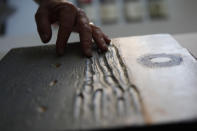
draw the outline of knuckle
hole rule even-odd
[[[83,17],[79,20],[79,24],[82,25],[89,24],[88,18],[87,20],[85,17]]]
[[[91,48],[91,41],[85,40],[83,42],[82,40],[83,46],[83,47],[87,49],[87,48]]]
[[[93,27],[92,25],[92,29],[94,33],[98,34],[102,33],[102,29],[101,31],[100,27],[94,25]]]
[[[102,33],[99,31],[95,32],[93,32],[93,36],[97,39],[102,39],[103,37]]]
[[[91,28],[88,24],[85,24],[82,26],[84,31],[92,33],[92,29]]]
[[[79,28],[80,26],[81,30],[88,32],[91,32],[92,34],[92,29],[90,25],[89,26],[89,22],[88,19],[87,19],[83,17],[83,18],[80,19],[78,25],[79,23]]]
[[[86,15],[85,11],[83,9],[79,8],[78,11],[79,15],[82,16]]]
[[[100,37],[100,40],[103,45],[105,42],[103,38],[104,37]]]
[[[97,29],[93,32],[96,32],[94,33],[100,36],[102,33],[103,32],[99,29]]]
[[[76,6],[68,2],[65,2],[60,5],[63,6],[65,11],[75,13],[77,12],[77,7],[74,7]]]

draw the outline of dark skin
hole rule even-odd
[[[85,56],[90,57],[92,56],[92,39],[94,40],[98,47],[101,51],[106,52],[108,49],[107,45],[110,43],[110,39],[102,32],[100,28],[90,23],[89,19],[83,11],[75,6],[71,3],[65,0],[38,0],[40,6],[39,7],[35,16],[37,27],[38,32],[43,43],[48,43],[50,40],[52,36],[52,32],[51,25],[55,23],[59,23],[59,29],[56,44],[56,50],[57,54],[61,56],[62,55],[64,54],[64,50],[66,46],[71,33],[72,32],[78,32],[80,37],[81,47],[83,52]]]

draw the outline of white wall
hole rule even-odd
[[[168,20],[162,21],[151,21],[149,20],[145,22],[133,24],[128,24],[105,26],[102,27],[103,29],[109,36],[114,37],[125,36],[136,35],[140,35],[158,33],[170,33],[174,34],[178,33],[197,32],[197,14],[196,16],[197,8],[197,0],[166,0],[168,1],[169,9],[169,13],[170,15]],[[24,35],[34,33],[36,33],[36,27],[34,17],[34,15],[37,9],[37,5],[32,1],[34,0],[9,0],[11,5],[12,5],[17,8],[17,12],[8,20],[7,26],[8,26],[7,30],[7,34],[8,36],[19,35]]]
[[[153,34],[158,33],[165,33],[176,34],[192,32],[197,32],[197,0],[167,0],[168,2],[169,10],[169,19],[163,21],[157,20],[159,21],[153,21],[149,20],[145,22],[132,24],[122,25],[115,26],[117,25],[111,25],[110,27],[106,26],[103,27],[103,30],[112,37],[128,36],[137,35]]]
[[[36,32],[36,27],[34,17],[34,15],[37,9],[37,7],[36,3],[32,0],[8,0],[9,4],[14,7],[16,8],[16,12],[8,19],[7,24],[7,35],[9,36],[18,35],[22,35],[30,33]]]

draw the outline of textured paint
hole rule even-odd
[[[82,56],[79,44],[71,44],[66,48],[65,55],[61,57],[56,57],[55,52],[55,45],[37,47],[13,49],[8,53],[0,63],[0,81],[1,85],[0,90],[0,111],[2,112],[0,115],[0,130],[13,130],[17,129],[22,131],[41,130],[55,130],[78,129],[110,128],[119,126],[134,125],[143,125],[144,123],[143,109],[139,93],[134,85],[129,81],[127,71],[117,50],[113,45],[109,46],[109,51],[105,54],[97,52],[96,47],[92,58],[88,59]]]
[[[79,87],[76,92],[75,105],[75,110],[74,115],[76,119],[90,119],[90,117],[98,122],[108,119],[112,119],[117,117],[122,118],[126,118],[133,117],[133,115],[138,113],[142,115],[142,111],[141,107],[138,93],[135,86],[132,86],[132,84],[129,80],[126,68],[120,57],[116,48],[112,45],[110,45],[109,50],[106,54],[100,54],[96,52],[94,53],[94,57],[86,60],[86,65],[84,75],[85,73],[85,77],[83,86]],[[82,101],[79,105],[79,101]]]

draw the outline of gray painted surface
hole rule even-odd
[[[18,130],[22,131],[41,130],[56,130],[73,129],[110,128],[118,126],[133,125],[140,125],[144,124],[144,120],[140,102],[140,97],[134,85],[131,84],[128,79],[127,73],[115,49],[111,47],[109,53],[99,55],[95,52],[93,58],[89,59],[83,57],[78,44],[72,44],[67,47],[64,57],[57,57],[55,53],[55,45],[47,46],[12,49],[0,62],[0,113],[0,130]]]
[[[0,108],[1,106],[0,113],[0,130],[34,130],[43,129],[47,130],[52,129],[64,129],[69,126],[73,125],[72,112],[73,106],[72,101],[75,90],[74,86],[77,80],[82,80],[84,74],[83,72],[85,63],[84,62],[84,58],[81,58],[80,51],[76,48],[72,50],[64,57],[57,58],[55,54],[55,48],[52,46],[45,46],[44,48],[40,47],[28,48],[12,50],[0,63],[0,81],[1,85],[0,92]],[[59,67],[55,67],[59,63],[62,65]],[[57,81],[54,83],[52,82]]]

